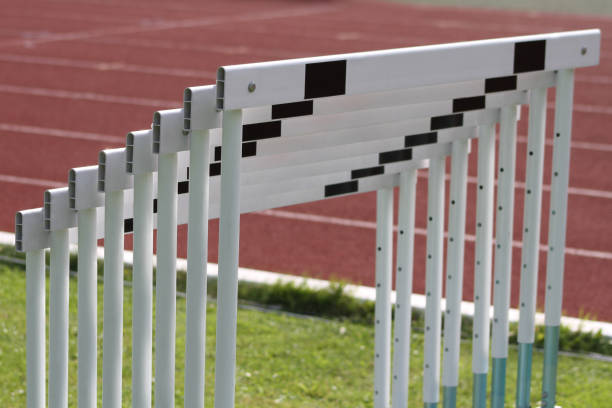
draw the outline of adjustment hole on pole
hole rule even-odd
[[[479,189],[482,190],[483,189],[483,185],[479,185]]]
[[[554,249],[554,247],[551,246],[550,249],[551,253]]]
[[[586,55],[587,53],[587,49],[586,47],[582,47],[581,50],[581,55]]]
[[[475,300],[479,300],[479,296],[475,296]]]
[[[550,286],[549,284],[547,287],[548,290],[551,290],[552,288],[551,284]]]
[[[380,356],[377,352],[376,357],[377,358],[381,357]]]
[[[476,339],[480,337],[479,336],[478,334],[474,334],[474,336]]]
[[[524,232],[527,233],[528,233],[528,228],[525,228]]]
[[[525,307],[525,303],[523,302],[521,302],[521,307]]]
[[[434,218],[430,216],[429,219],[429,221],[432,221],[433,219]]]
[[[449,239],[450,242],[453,242],[454,240],[451,236]]]
[[[556,137],[559,138],[560,137],[560,133],[556,133]]]
[[[431,292],[427,292],[426,296],[427,294],[427,296],[431,296]]]
[[[448,275],[448,280],[451,280],[452,279],[452,275]]]
[[[402,267],[398,267],[398,271],[402,272],[400,271],[402,271]]]
[[[500,172],[503,172],[505,170],[502,168],[500,168]]]
[[[425,368],[429,368],[429,364],[425,364]]]
[[[529,188],[527,191],[527,194],[531,194],[531,190]]]
[[[376,286],[378,287],[381,287],[381,284],[379,283],[378,282]]]
[[[447,348],[445,348],[445,352],[448,352],[450,350]]]
[[[400,304],[396,304],[396,308],[398,309],[402,306]]]
[[[376,320],[376,323],[379,324],[380,324],[380,320]]]
[[[558,172],[555,171],[554,174],[555,177],[558,176]]]
[[[527,268],[527,264],[523,264],[523,269],[526,269]]]
[[[448,308],[446,311],[447,314],[450,314],[451,312],[450,308],[449,310]]]
[[[552,215],[555,215],[556,213],[556,211],[554,210],[552,210]]]
[[[499,206],[498,209],[500,211],[502,211],[502,206]]]
[[[480,222],[478,222],[477,225],[478,227],[482,227],[482,223]]]
[[[383,249],[379,246],[378,248],[377,246],[377,250],[380,251]]]
[[[498,323],[498,318],[494,318],[494,323]]]
[[[395,338],[395,342],[399,342],[399,338]]]
[[[430,329],[430,327],[428,326],[426,326],[426,331],[429,331]]]
[[[529,151],[529,156],[533,156],[533,151]]]
[[[453,206],[455,204],[455,200],[452,200],[451,203]]]
[[[480,265],[480,261],[476,261],[476,265]]]
[[[501,247],[501,245],[499,244],[497,244],[497,249],[500,249]]]
[[[397,375],[394,375],[394,380],[397,380],[398,379]]]
[[[400,235],[403,235],[405,233],[403,232],[405,231],[401,230],[399,231]]]
[[[431,259],[432,257],[432,255],[430,254],[428,254],[428,259]]]
[[[500,284],[500,281],[498,280],[495,281],[496,284]]]

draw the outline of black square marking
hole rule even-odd
[[[406,148],[427,144],[432,144],[437,143],[437,132],[431,132],[427,133],[413,135],[409,135],[405,136],[405,142],[404,144]]]
[[[157,211],[157,199],[153,199],[153,213],[157,213],[158,209]]]
[[[214,151],[214,161],[220,161],[221,159],[221,146],[215,146]]]
[[[313,114],[313,100],[304,101],[282,104],[272,105],[272,119],[280,119],[285,118],[302,116],[309,115]]]
[[[461,98],[453,99],[453,112],[459,112],[472,110],[485,109],[485,97],[483,94],[482,96],[478,96]]]
[[[366,177],[377,175],[384,174],[384,166],[378,166],[374,167],[366,168],[354,170],[351,171],[351,179],[354,179]]]
[[[189,192],[189,181],[182,181],[178,183],[178,194],[184,194]]]
[[[436,130],[463,126],[463,113],[459,113],[455,114],[433,117],[431,119],[431,125],[430,123],[431,130]]]
[[[243,142],[254,141],[264,139],[279,137],[281,136],[281,120],[265,122],[243,125]]]
[[[516,74],[511,76],[499,77],[493,78],[489,78],[485,79],[485,93],[488,93],[504,91],[508,91],[517,89],[517,78]]]
[[[358,180],[334,184],[328,185],[325,186],[325,197],[327,197],[344,194],[356,192],[358,191]]]
[[[254,156],[256,155],[257,147],[256,142],[252,142],[243,143],[242,146],[242,157],[249,157]]]
[[[124,219],[124,233],[134,232],[133,231],[133,218],[127,218],[129,219]]]
[[[217,176],[221,174],[221,163],[219,162],[215,163],[210,164],[209,169],[209,175],[210,177],[215,176]]]
[[[384,164],[401,161],[410,160],[412,159],[412,149],[400,149],[402,150],[397,150],[379,153],[379,164]]]
[[[308,99],[339,95],[344,95],[346,86],[346,60],[306,64],[305,75],[305,88],[304,99]]]
[[[518,73],[543,70],[545,69],[546,44],[546,40],[539,40],[535,41],[530,41],[515,43],[514,56],[514,73]]]
[[[188,179],[190,178],[189,167],[189,165],[186,169],[186,178]]]

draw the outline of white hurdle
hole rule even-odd
[[[426,408],[438,407],[442,385],[443,407],[456,408],[460,386],[459,368],[466,212],[468,156],[472,139],[478,139],[474,281],[474,318],[472,344],[473,407],[486,408],[489,353],[492,358],[491,407],[500,408],[505,405],[513,235],[517,121],[521,105],[530,105],[521,271],[517,407],[529,407],[535,323],[547,88],[556,87],[555,127],[546,287],[546,337],[541,406],[555,406],[558,343],[561,312],[574,69],[599,63],[599,29],[221,67],[215,85],[186,88],[183,108],[155,112],[152,129],[128,133],[125,148],[101,151],[98,165],[71,169],[68,187],[46,191],[42,209],[24,210],[16,214],[16,248],[26,253],[27,363],[27,408],[42,408],[45,403],[45,249],[50,248],[49,407],[63,408],[68,405],[69,243],[78,243],[78,402],[81,407],[97,405],[97,239],[105,239],[102,406],[115,407],[129,403],[138,408],[175,406],[176,295],[177,227],[188,225],[184,407],[203,407],[205,399],[206,299],[208,219],[220,218],[214,407],[233,408],[235,403],[240,214],[366,192],[377,192],[373,404],[377,408],[406,408],[408,400],[416,194],[417,169],[428,169],[424,358],[422,400]],[[122,401],[124,235],[134,232],[131,401]],[[393,189],[399,186],[395,322],[392,328]],[[446,157],[451,155],[446,270],[444,264],[445,173]],[[153,232],[157,229],[156,317],[153,323]],[[500,125],[498,162],[495,166],[495,126]],[[495,171],[499,190],[494,203]],[[491,282],[494,304],[491,329]],[[155,372],[153,376],[153,340],[155,344]],[[446,286],[445,308],[441,295]]]

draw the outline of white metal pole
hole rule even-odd
[[[489,353],[491,290],[492,245],[494,193],[495,157],[495,124],[479,127],[478,150],[478,167],[476,195],[477,196],[476,211],[474,283],[474,309],[472,351],[473,390],[473,408],[486,408],[487,380]]]
[[[69,236],[68,229],[50,231],[50,278],[49,301],[49,385],[49,408],[64,408],[68,406],[68,355],[69,303]]]
[[[155,389],[155,406],[159,408],[174,406],[175,366],[176,301],[177,215],[178,186],[177,181],[177,153],[158,154],[158,211],[157,250],[156,296],[156,318]]]
[[[153,269],[152,265],[153,247],[153,173],[148,173],[134,174],[133,258],[133,263],[132,342],[132,396],[134,408],[151,408],[152,360],[152,320],[153,298]]]
[[[240,221],[240,169],[242,130],[242,110],[230,110],[223,113],[223,140],[221,162],[221,188],[219,229],[218,282],[217,310],[215,404],[215,408],[234,408],[235,384],[237,302]]]
[[[45,249],[26,251],[26,354],[27,376],[27,408],[45,408],[45,383],[46,357],[45,352],[46,340],[45,317],[46,294],[45,279]]]
[[[104,250],[104,272],[103,339],[103,381],[102,402],[103,408],[108,408],[121,406],[122,388],[122,341],[123,319],[123,284],[124,272],[123,265],[124,235],[123,204],[124,194],[123,190],[105,192],[105,201],[104,206],[105,212],[104,225],[105,229]]]
[[[416,168],[400,172],[398,216],[397,253],[395,316],[393,364],[392,408],[406,408],[408,403],[411,321],[411,302],[413,271],[415,205],[417,174]]]
[[[208,226],[209,188],[209,131],[191,131],[190,152],[189,204],[187,272],[186,307],[185,397],[185,407],[203,407],[205,391],[205,351],[206,329],[206,306]]]
[[[445,157],[430,159],[428,186],[427,255],[426,264],[426,288],[424,359],[423,395],[425,408],[435,408],[439,401],[440,369],[441,304],[442,284],[444,223]]]
[[[466,207],[466,197],[468,158],[468,140],[457,140],[452,143],[451,170],[449,206],[446,276],[446,309],[444,313],[444,333],[442,382],[443,388],[443,404],[445,408],[454,408],[456,404],[457,390],[459,379],[459,368],[461,321],[461,306],[463,283],[464,251]]]
[[[377,190],[377,218],[376,241],[376,292],[375,315],[375,349],[374,372],[374,408],[388,408],[390,393],[391,306],[391,283],[393,244],[393,189],[388,188]]]
[[[523,245],[522,250],[519,307],[520,312],[518,333],[519,355],[516,401],[517,408],[528,408],[530,396],[531,366],[532,351],[535,334],[535,320],[540,232],[542,185],[546,116],[546,88],[539,88],[531,90],[527,151],[525,192],[523,226]]]
[[[512,271],[512,254],[515,174],[516,160],[517,106],[502,107],[500,122],[500,139],[498,156],[497,191],[497,203],[495,235],[494,278],[494,314],[492,332],[492,375],[491,408],[503,408],[505,404],[506,364],[508,353],[508,336],[509,332],[508,319]]]
[[[97,407],[97,266],[96,207],[78,211],[78,301],[78,407]]]
[[[546,282],[545,323],[546,327],[542,399],[542,406],[554,407],[556,402],[557,359],[563,292],[564,255],[566,232],[566,224],[569,177],[572,117],[574,70],[560,70],[557,75],[556,101],[555,112],[555,130],[554,134],[550,209]]]

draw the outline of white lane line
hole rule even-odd
[[[83,132],[60,129],[49,128],[7,123],[0,123],[0,131],[12,132],[30,134],[47,136],[83,140],[116,143],[125,143],[125,138],[108,135],[87,132]]]
[[[336,7],[324,6],[317,7],[306,7],[273,11],[253,12],[230,16],[221,16],[201,18],[196,18],[173,21],[164,20],[158,21],[153,21],[148,25],[137,25],[135,24],[116,27],[102,28],[78,32],[58,33],[51,34],[32,39],[15,39],[0,41],[0,47],[22,46],[28,48],[44,43],[79,40],[111,35],[132,34],[178,29],[209,26],[220,24],[229,24],[242,22],[251,23],[254,21],[294,17],[305,17],[310,15],[323,13],[338,9]]]
[[[588,150],[602,152],[612,152],[612,144],[596,143],[579,141],[571,140],[571,148],[574,149]],[[524,144],[527,143],[527,136],[518,136],[517,141]],[[545,144],[547,146],[553,146],[553,141],[550,139],[546,139]]]
[[[118,61],[91,61],[52,57],[45,57],[26,55],[4,53],[0,55],[0,62],[20,63],[51,66],[86,69],[101,71],[114,71],[169,76],[179,77],[198,78],[201,80],[205,78],[215,78],[215,73],[202,70],[157,67],[129,64]]]
[[[0,182],[19,184],[31,185],[39,187],[50,188],[54,188],[65,187],[67,183],[63,183],[54,181],[35,178],[16,176],[4,174],[0,174]]]
[[[118,96],[91,92],[79,92],[45,88],[18,86],[4,84],[0,84],[0,92],[16,94],[49,97],[74,100],[84,100],[98,102],[131,105],[153,107],[160,109],[181,105],[182,101],[171,101],[146,98]]]
[[[349,219],[337,217],[295,212],[282,210],[266,210],[253,213],[255,214],[294,220],[335,225],[356,228],[360,228],[372,230],[376,230],[376,223],[368,221]],[[567,247],[565,253],[569,255],[607,260],[612,260],[612,252],[600,251],[577,248],[573,248]],[[415,234],[425,236],[427,233],[426,229],[420,228],[415,228]],[[467,242],[475,242],[475,236],[470,234],[466,234],[465,238]],[[513,247],[518,248],[522,247],[521,241],[513,241]],[[540,245],[540,251],[547,252],[547,246],[545,245]],[[397,230],[396,225],[393,230]]]

